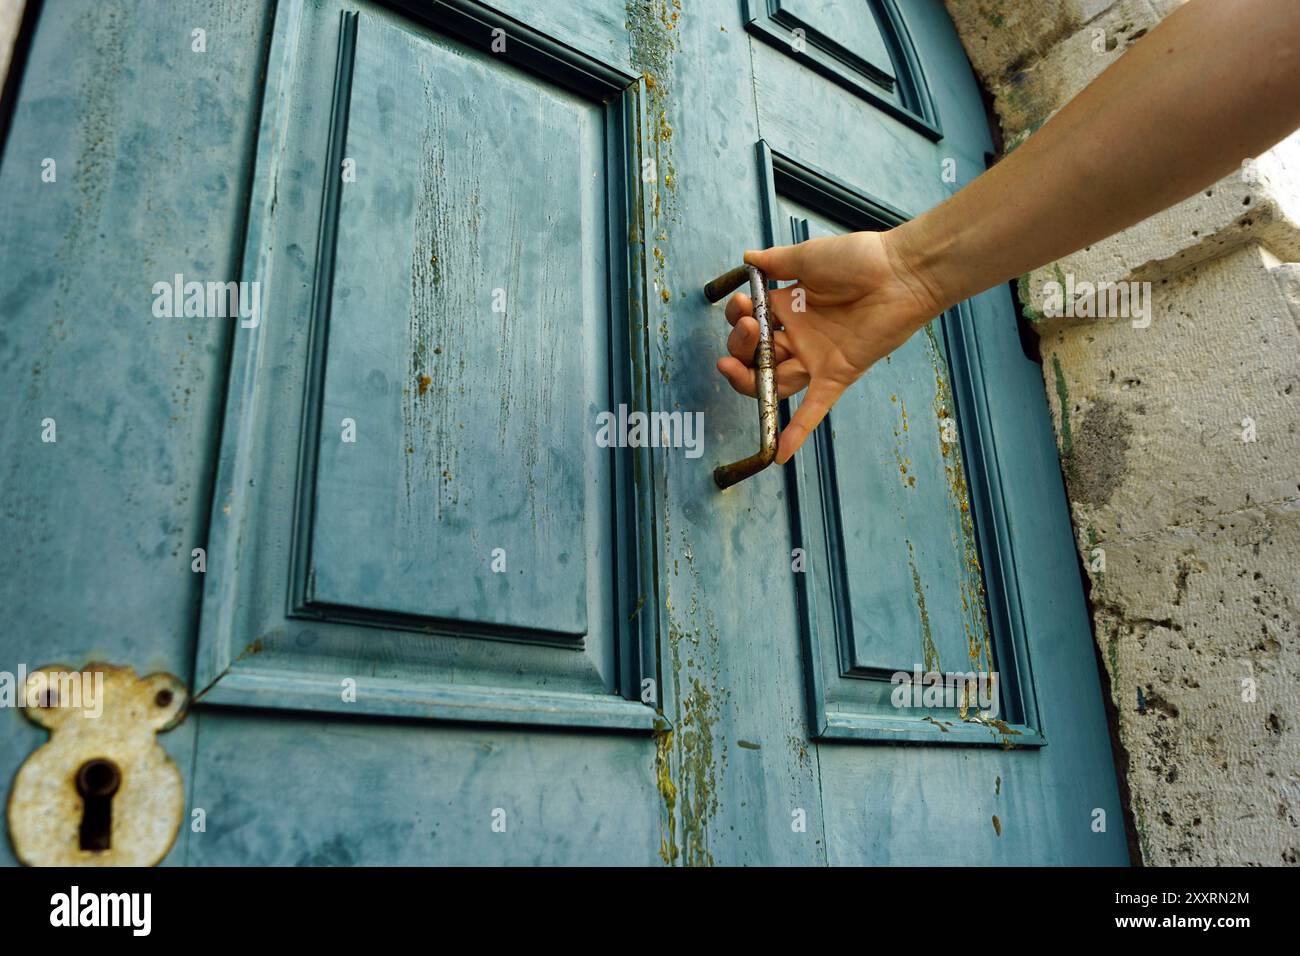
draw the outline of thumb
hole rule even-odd
[[[802,258],[800,245],[775,246],[765,250],[755,250],[745,251],[744,262],[763,270],[770,279],[785,280],[797,278]]]

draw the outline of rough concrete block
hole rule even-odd
[[[1047,388],[1077,529],[1100,540],[1135,536],[1213,520],[1216,516],[1294,497],[1300,490],[1295,462],[1300,461],[1300,340],[1290,306],[1273,272],[1278,261],[1256,244],[1151,285],[1151,327],[1135,329],[1128,318],[1052,320],[1040,342]]]
[[[1270,270],[1273,275],[1297,325],[1297,329],[1300,330],[1300,263],[1281,263]]]
[[[1162,19],[1167,10],[1149,0],[1120,0],[1094,19],[1062,38],[1040,58],[989,85],[1008,148],[1013,148],[1082,90],[1125,51],[1127,47],[1144,35]]]
[[[1129,780],[1142,854],[1148,865],[1229,864],[1279,865],[1300,863],[1300,670],[1300,610],[1296,596],[1300,591],[1300,499],[1254,507],[1189,527],[1136,537],[1102,540],[1104,572],[1089,562],[1096,630],[1119,719],[1119,735],[1129,755]]]
[[[1123,231],[1030,273],[1020,284],[1020,296],[1034,314],[1044,310],[1044,284],[1068,274],[1091,282],[1163,279],[1249,243],[1261,243],[1281,261],[1300,261],[1300,133],[1295,133],[1257,159],[1250,167],[1244,167],[1203,191]]]
[[[1066,0],[1050,3],[1026,3],[1021,0],[945,0],[948,11],[955,24],[974,68],[986,86],[994,86],[1006,75],[1048,52],[1058,41],[1067,36],[1114,4],[1117,0]]]

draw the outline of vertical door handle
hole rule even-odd
[[[704,293],[709,302],[715,303],[738,288],[748,279],[753,303],[753,314],[759,326],[759,339],[753,359],[759,415],[760,445],[756,453],[738,461],[716,467],[712,476],[720,489],[725,489],[763,470],[774,460],[777,448],[777,393],[775,380],[773,336],[769,307],[766,273],[755,267],[743,264],[705,284]]]

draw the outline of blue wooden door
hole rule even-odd
[[[214,15],[196,0],[149,13],[115,2],[46,4],[33,43],[3,162],[6,448],[4,597],[29,626],[4,642],[9,657],[34,664],[104,658],[190,678],[196,699],[186,723],[164,737],[206,826],[185,826],[168,862],[282,864],[499,863],[835,864],[1118,863],[1127,855],[1101,696],[1039,368],[1023,354],[1008,290],[991,290],[936,321],[861,381],[795,461],[719,494],[711,467],[753,451],[756,414],[711,371],[727,327],[698,291],[747,247],[893,224],[932,205],[982,169],[991,146],[976,85],[939,0],[574,1],[568,4],[291,0]],[[243,282],[234,317],[152,311],[159,280],[188,302],[187,282]],[[0,743],[1,768],[14,769],[40,739],[25,727]],[[68,157],[60,187],[23,189],[47,153]],[[32,439],[43,417],[60,419],[56,445]],[[78,63],[66,56],[89,27],[99,40]],[[963,675],[945,694],[923,674]]]

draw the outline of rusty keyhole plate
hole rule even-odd
[[[30,673],[19,690],[24,716],[50,732],[49,740],[31,754],[17,772],[8,799],[8,829],[16,855],[23,864],[38,866],[149,866],[158,863],[170,849],[179,830],[185,805],[181,773],[155,737],[183,721],[189,692],[178,678],[161,672],[139,678],[131,668],[95,663],[78,670],[54,664]]]

